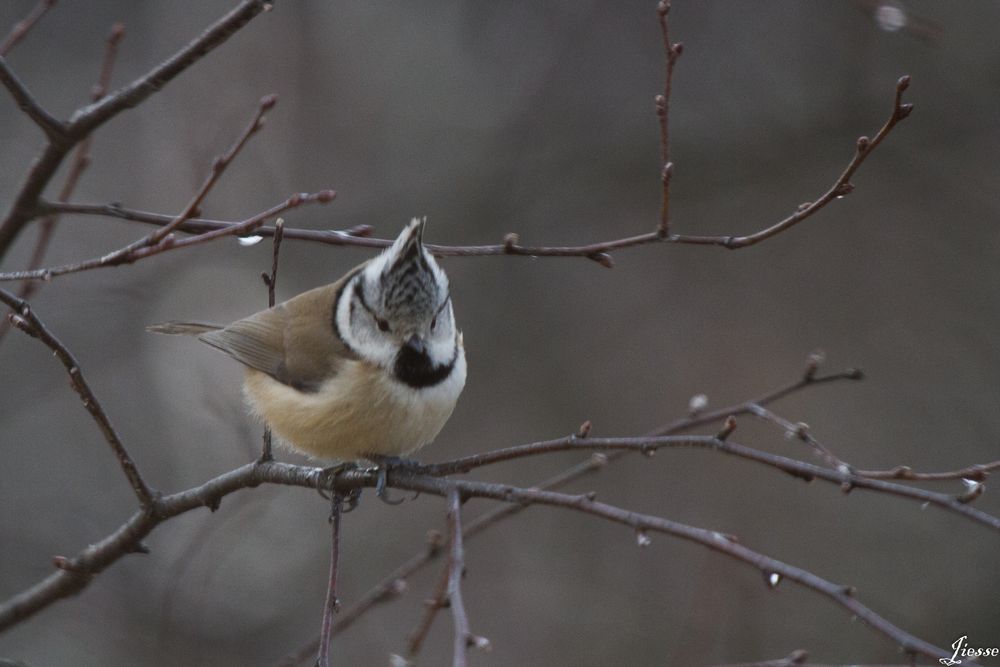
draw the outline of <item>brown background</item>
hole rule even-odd
[[[857,192],[785,235],[746,251],[658,245],[618,252],[613,272],[582,259],[446,259],[470,363],[468,386],[449,425],[421,458],[435,460],[565,434],[589,418],[600,435],[635,435],[684,412],[690,395],[705,392],[714,407],[744,399],[798,376],[807,353],[822,347],[830,369],[862,365],[870,379],[801,393],[777,408],[857,466],[940,470],[1000,458],[998,157],[1000,153],[1000,4],[906,2],[907,11],[941,26],[936,43],[882,30],[852,2],[676,2],[673,35],[685,43],[673,97],[675,229],[688,233],[745,233],[778,219],[825,189],[850,157],[856,136],[873,133],[889,112],[894,80],[909,72],[916,110],[855,178]],[[127,112],[96,134],[92,162],[75,199],[177,212],[266,92],[279,94],[279,106],[203,207],[207,216],[241,219],[300,190],[337,189],[336,203],[291,212],[288,225],[318,229],[368,224],[390,237],[413,215],[427,215],[432,243],[492,243],[513,230],[527,243],[586,243],[652,230],[659,208],[657,133],[652,98],[661,86],[662,61],[653,3],[355,3],[282,2],[138,109]],[[473,665],[679,665],[775,658],[801,647],[826,662],[901,660],[896,648],[825,600],[788,584],[770,592],[753,569],[661,535],[640,550],[632,532],[572,513],[538,507],[469,543],[465,597],[474,631],[493,640],[494,652],[472,657]],[[327,567],[326,504],[312,492],[261,487],[227,497],[218,513],[192,512],[161,527],[148,540],[153,553],[120,561],[86,590],[0,637],[0,655],[39,665],[270,665],[318,631]],[[812,484],[710,452],[675,451],[622,463],[577,486],[616,504],[739,535],[744,544],[859,589],[861,599],[918,636],[944,647],[964,633],[977,646],[1000,645],[999,539],[983,527],[910,501]],[[227,322],[263,307],[266,294],[257,276],[270,262],[269,242],[246,248],[230,239],[121,268],[62,277],[39,292],[36,310],[74,352],[150,482],[166,492],[186,488],[251,459],[261,430],[244,414],[236,365],[203,345],[144,334],[144,325],[177,317]],[[58,366],[42,346],[15,331],[0,345],[0,549],[0,597],[16,593],[50,572],[53,554],[72,554],[116,528],[132,510],[131,491]],[[10,57],[13,68],[54,114],[65,117],[88,97],[109,25],[120,19],[128,26],[114,82],[130,81],[188,41],[234,2],[96,3],[63,0]],[[443,526],[443,502],[426,497],[393,509],[368,498],[345,522],[342,598],[348,604],[421,545],[426,528]],[[413,580],[404,598],[372,613],[334,646],[338,664],[379,665],[402,645],[440,571],[436,565]],[[370,253],[287,241],[278,298],[331,281]],[[48,257],[53,264],[91,257],[136,239],[146,229],[107,218],[65,218]],[[42,139],[6,95],[0,104],[0,204],[6,209]],[[576,460],[568,454],[495,467],[480,477],[528,485]],[[772,428],[743,421],[736,440],[774,452],[810,457]],[[422,665],[450,661],[450,620],[442,616],[430,638]],[[35,3],[9,0],[0,5],[0,26],[9,26]],[[33,239],[28,231],[3,266],[24,268]],[[999,513],[998,494],[990,487],[978,506]]]

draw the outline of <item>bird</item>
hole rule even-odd
[[[264,421],[284,446],[313,458],[343,462],[391,460],[397,462],[434,440],[450,417],[466,382],[467,367],[462,332],[457,328],[447,276],[422,242],[426,218],[414,218],[385,251],[352,269],[334,283],[318,287],[225,326],[191,322],[167,322],[146,328],[154,333],[189,335],[229,355],[245,366],[243,392],[252,412]]]

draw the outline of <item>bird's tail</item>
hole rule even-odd
[[[218,325],[192,322],[171,322],[147,326],[146,330],[150,332],[161,334],[197,336],[210,331],[214,331],[224,328]]]

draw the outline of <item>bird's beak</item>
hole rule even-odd
[[[417,334],[412,334],[404,343],[404,348],[417,355],[422,356],[426,355],[426,350],[424,342]]]

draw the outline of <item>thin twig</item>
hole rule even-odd
[[[450,560],[442,570],[438,581],[434,588],[432,596],[423,602],[424,611],[416,625],[407,636],[406,643],[406,660],[412,664],[418,655],[439,611],[448,606],[448,591],[451,571]]]
[[[34,26],[47,12],[56,2],[56,0],[40,0],[26,17],[14,25],[0,46],[0,56],[6,56],[15,45],[23,39]]]
[[[213,162],[209,173],[197,192],[182,211],[171,222],[148,235],[144,245],[153,246],[161,242],[180,225],[198,212],[206,196],[210,192],[231,162],[236,157],[252,136],[258,132],[263,125],[267,112],[273,108],[277,101],[277,95],[271,94],[260,99],[257,109],[252,119],[234,143],[224,154],[217,156]]]
[[[271,274],[265,272],[260,275],[267,288],[268,294],[268,308],[275,307],[275,293],[279,259],[280,247],[283,237],[284,221],[279,217],[275,223],[275,232],[273,237],[272,260]],[[261,456],[260,461],[268,461],[273,459],[272,446],[272,432],[270,426],[266,425],[264,430]]]
[[[36,280],[50,280],[55,277],[96,268],[129,264],[142,259],[165,252],[204,243],[228,236],[244,236],[255,232],[264,222],[298,206],[315,203],[325,204],[334,200],[337,194],[330,189],[313,193],[295,193],[284,201],[239,223],[210,231],[194,236],[178,239],[172,236],[164,239],[156,245],[147,246],[145,237],[124,247],[100,257],[61,266],[30,271],[0,272],[0,281],[31,279]]]
[[[449,604],[452,614],[454,630],[453,657],[453,667],[465,667],[467,663],[467,649],[471,642],[469,623],[461,591],[461,582],[464,572],[464,551],[462,537],[461,512],[462,498],[458,487],[451,487],[447,493],[447,513],[449,528],[448,589]]]
[[[332,495],[330,520],[331,526],[331,553],[330,568],[326,601],[324,608],[318,655],[316,663],[317,667],[330,667],[330,643],[333,620],[340,607],[337,590],[338,571],[340,552],[340,538],[343,502],[343,497],[340,493],[335,491]]]
[[[99,127],[124,110],[136,106],[224,42],[271,4],[266,0],[245,0],[179,51],[125,87],[98,101],[76,111],[68,123],[64,124],[50,116],[18,81],[4,59],[0,56],[0,82],[5,85],[28,115],[45,130],[50,142],[35,161],[8,210],[0,221],[0,261],[25,225],[34,217],[39,198],[71,149]]]
[[[781,428],[787,436],[796,438],[811,447],[817,455],[834,468],[844,471],[853,471],[854,467],[842,460],[812,435],[807,424],[801,422],[794,423],[787,419],[760,405],[752,405],[750,411],[755,417]]]
[[[110,421],[103,407],[84,378],[78,362],[69,350],[55,337],[35,314],[27,302],[0,288],[0,300],[7,304],[14,312],[8,315],[14,327],[37,339],[50,348],[67,370],[72,387],[80,397],[84,405],[98,426],[115,455],[142,507],[147,509],[153,506],[155,498],[154,493],[147,484]]]
[[[105,51],[98,79],[91,91],[91,101],[97,101],[106,94],[117,53],[118,44],[124,36],[124,25],[116,22],[112,27],[106,42]],[[90,164],[89,156],[93,135],[88,135],[75,149],[74,158],[62,188],[58,196],[58,202],[65,203],[70,199],[83,173]],[[44,258],[60,217],[58,213],[52,212],[39,222],[40,230],[29,264],[29,270],[38,269],[43,265]],[[41,283],[36,281],[24,281],[18,293],[20,298],[28,300],[34,295]],[[0,323],[0,340],[4,337],[9,329],[9,319],[2,319]]]
[[[668,241],[680,243],[715,245],[731,249],[737,249],[750,246],[770,238],[798,224],[818,211],[834,200],[850,194],[855,188],[850,179],[866,159],[900,121],[909,116],[914,105],[902,103],[902,95],[911,83],[908,75],[899,78],[896,84],[893,108],[889,117],[872,140],[863,135],[856,140],[855,155],[833,185],[815,201],[801,205],[793,214],[773,225],[746,236],[696,236],[676,235],[669,237]]]
[[[657,232],[661,238],[669,236],[669,216],[670,188],[673,171],[673,164],[670,159],[669,118],[669,111],[674,67],[684,48],[681,43],[674,44],[669,41],[669,14],[671,7],[670,0],[660,0],[657,10],[664,51],[664,92],[656,97],[655,104],[660,130],[660,140],[661,158],[660,162],[662,191],[660,219]]]

